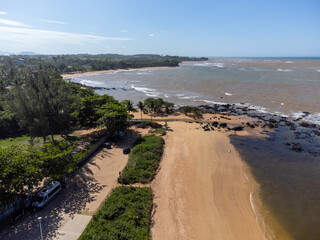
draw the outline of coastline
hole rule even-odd
[[[235,132],[224,129],[213,131],[204,131],[199,123],[190,121],[185,123],[185,116],[153,117],[159,121],[167,121],[170,130],[165,137],[166,145],[163,158],[160,164],[160,170],[151,185],[155,195],[155,207],[153,217],[154,225],[151,231],[153,239],[210,239],[213,235],[217,240],[240,239],[266,239],[264,231],[254,211],[250,197],[252,198],[252,184],[251,175],[246,176],[243,170],[245,163],[230,142],[229,135]],[[248,117],[238,116],[231,116],[228,125],[234,126],[252,120]],[[208,122],[216,118],[218,122],[226,121],[218,114],[205,114],[203,121]],[[249,135],[248,131],[243,131],[236,133],[242,136]],[[139,114],[135,114],[136,118],[139,119]]]
[[[101,74],[112,73],[121,71],[125,71],[142,70],[160,69],[177,68],[181,66],[171,67],[165,66],[161,66],[159,67],[151,67],[135,68],[121,69],[103,70],[97,71],[81,72],[69,73],[65,74],[61,74],[62,78],[64,79],[68,79],[73,77],[91,75]]]
[[[209,233],[215,234],[216,239],[258,239],[271,240],[316,239],[320,232],[314,228],[319,207],[312,205],[307,213],[296,210],[311,203],[318,194],[304,188],[305,182],[316,179],[318,166],[314,164],[320,152],[317,143],[320,139],[318,133],[319,126],[301,121],[294,121],[285,117],[281,117],[270,114],[236,109],[231,105],[224,106],[200,106],[207,113],[202,121],[188,120],[184,115],[172,116],[152,116],[155,121],[166,121],[171,130],[165,135],[166,145],[165,153],[160,166],[160,170],[152,185],[155,195],[155,200],[154,227],[152,231],[154,239],[182,239],[188,236],[201,236],[196,239],[209,239]],[[227,123],[228,127],[209,129],[214,120],[220,123]],[[231,129],[239,125],[244,128],[240,131],[235,131]],[[136,112],[135,119],[140,120],[140,114]],[[250,229],[240,232],[245,228],[247,223]],[[289,208],[285,205],[292,205],[296,208]],[[302,165],[308,169],[302,171]],[[297,195],[291,196],[295,190]],[[190,225],[190,229],[183,228]],[[144,119],[149,120],[144,114]],[[300,221],[303,217],[305,222]],[[236,225],[242,223],[241,227]],[[277,192],[280,187],[281,191]]]

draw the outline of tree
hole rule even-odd
[[[154,100],[155,106],[154,105],[154,110],[156,113],[160,113],[164,104],[164,100],[162,98],[158,98]]]
[[[63,175],[65,180],[65,174],[72,171],[76,169],[77,160],[71,156],[75,148],[75,145],[64,140],[62,141],[53,141],[45,144],[40,150],[40,155],[43,160],[42,170],[44,174],[44,176],[49,177],[53,179],[60,180]]]
[[[130,100],[124,100],[123,102],[122,100],[122,104],[127,108],[127,110],[129,113],[130,115],[130,112],[137,112],[137,111],[133,106],[133,102]]]
[[[192,113],[192,117],[196,119],[200,119],[204,117],[203,116],[202,112],[198,107],[192,106],[183,106],[181,109],[187,117],[188,115],[188,113]]]
[[[142,113],[145,108],[145,105],[140,101],[139,101],[137,106],[138,106],[139,109],[141,113],[141,122],[142,120]]]
[[[151,120],[152,122],[152,113],[156,112],[155,111],[155,105],[156,107],[155,99],[151,98],[147,98],[146,100],[145,98],[144,104],[148,109],[149,113],[150,111]]]
[[[99,111],[99,114],[101,114],[101,118],[99,120],[100,123],[106,126],[109,133],[113,133],[117,131],[125,131],[128,126],[128,124],[127,119],[131,116],[127,113],[127,109],[123,105],[118,102],[109,102],[104,105],[103,105]]]
[[[166,100],[163,104],[165,108],[167,114],[168,113],[171,111],[172,111],[173,107],[174,107],[174,103],[166,102]]]
[[[102,116],[100,110],[102,106],[109,102],[117,102],[114,98],[106,94],[101,96],[97,94],[93,94],[92,96],[91,94],[80,98],[80,100],[75,108],[77,108],[76,109],[73,114],[78,124],[82,126],[88,126],[90,127],[97,126],[98,122],[98,121]]]
[[[15,147],[9,147],[4,149],[0,148],[0,205],[3,205],[12,201],[15,196],[23,194],[29,194],[30,190],[41,181],[43,177],[41,169],[42,163],[39,153],[35,149],[31,148],[27,148],[14,146]],[[28,188],[24,187],[28,186]]]
[[[60,133],[69,127],[70,120],[71,106],[74,99],[69,86],[61,77],[59,73],[53,70],[40,66],[37,71],[25,73],[25,81],[21,81],[23,84],[16,84],[11,93],[11,98],[9,103],[10,109],[13,113],[21,126],[28,128],[31,137],[40,135],[45,140],[48,135],[52,135],[55,133]]]

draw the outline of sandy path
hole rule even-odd
[[[166,145],[163,159],[160,166],[160,170],[152,185],[155,195],[154,202],[156,206],[155,212],[153,217],[154,225],[151,231],[153,239],[213,239],[222,240],[237,239],[254,240],[263,239],[263,234],[256,221],[256,217],[251,207],[249,198],[252,185],[247,180],[242,170],[243,164],[237,152],[230,143],[226,133],[215,131],[205,132],[201,129],[194,129],[200,126],[196,123],[168,122],[169,127],[173,130],[165,136]]]

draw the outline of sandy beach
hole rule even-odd
[[[227,133],[215,131],[204,132],[197,123],[174,122],[167,122],[170,130],[165,137],[166,146],[158,174],[151,185],[155,195],[154,202],[155,206],[153,219],[154,225],[151,231],[153,239],[219,239],[223,240],[234,239],[242,239],[251,240],[263,239],[263,233],[259,226],[257,219],[250,202],[250,196],[252,189],[252,184],[244,173],[244,164],[236,150],[230,143]],[[245,131],[240,134],[249,134]]]
[[[163,66],[165,67],[153,67],[135,68],[122,69],[104,70],[99,71],[81,72],[77,72],[65,74],[60,75],[65,79],[72,78],[72,77],[81,76],[97,74],[103,74],[116,72],[123,71],[141,70],[156,69],[174,68],[176,67],[169,67]]]

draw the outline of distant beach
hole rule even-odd
[[[62,76],[65,80],[66,79],[74,77],[83,76],[91,75],[102,74],[112,73],[124,71],[142,70],[162,69],[171,68],[177,68],[175,67],[145,67],[143,68],[134,68],[122,69],[104,70],[99,71],[81,72],[76,72],[64,74],[62,74]]]

